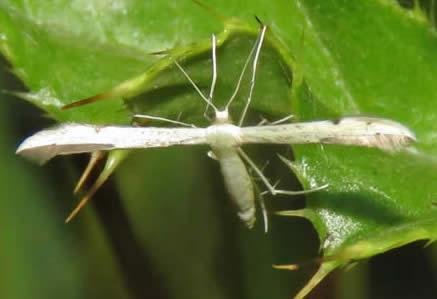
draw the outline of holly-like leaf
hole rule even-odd
[[[312,222],[321,240],[324,261],[318,273],[298,296],[303,297],[329,272],[350,262],[368,257],[419,239],[435,239],[433,195],[436,172],[434,130],[436,125],[432,99],[436,94],[433,82],[436,70],[434,55],[437,45],[430,22],[417,10],[408,11],[389,1],[293,1],[283,4],[252,1],[249,10],[241,0],[228,3],[213,0],[206,4],[216,12],[212,12],[189,1],[179,1],[173,4],[119,0],[106,4],[91,1],[84,5],[78,5],[74,2],[18,5],[16,1],[6,1],[0,4],[1,51],[13,66],[13,71],[31,91],[17,94],[35,104],[57,121],[76,121],[95,123],[127,124],[132,120],[131,113],[146,113],[202,125],[208,124],[203,117],[205,105],[171,60],[178,59],[202,90],[208,93],[211,77],[210,34],[214,32],[218,38],[218,61],[219,77],[214,101],[224,104],[231,94],[258,31],[253,15],[257,15],[269,28],[258,71],[251,120],[255,121],[259,114],[274,119],[293,113],[298,120],[336,118],[349,114],[363,114],[391,118],[411,127],[418,134],[417,152],[408,152],[392,155],[374,150],[333,146],[293,146],[296,159],[292,166],[305,187],[329,184],[328,189],[308,196],[306,209],[288,214],[304,216]],[[162,235],[176,234],[168,222],[179,223],[184,232],[194,230],[208,246],[201,260],[206,261],[215,251],[214,246],[222,236],[219,232],[220,221],[215,218],[213,204],[196,201],[195,192],[212,196],[210,188],[196,182],[203,176],[181,177],[177,193],[182,195],[190,183],[196,190],[187,191],[170,212],[166,204],[138,200],[141,195],[156,199],[162,195],[163,181],[131,174],[123,168],[119,177],[121,193],[125,200],[127,213],[143,245]],[[202,278],[203,268],[186,279],[194,283],[181,285],[175,277],[169,279],[172,292],[189,294]],[[175,264],[181,267],[195,264],[200,256],[195,254],[185,261],[170,259],[162,265],[163,272],[170,277]],[[61,106],[103,93],[111,99],[61,111]],[[156,241],[150,246],[159,261],[171,255],[167,242]],[[234,119],[238,119],[250,82],[246,80],[232,109]],[[166,218],[144,217],[144,209],[149,206],[162,208]],[[183,162],[171,162],[166,166],[198,173],[186,157]],[[196,214],[191,223],[180,223],[195,203],[204,214]],[[147,172],[166,167],[158,162],[162,158],[149,158]],[[216,233],[196,229],[207,221]],[[252,284],[244,288],[249,294],[261,288]],[[149,180],[147,192],[139,180]],[[214,279],[203,281],[206,291]],[[178,233],[173,241],[178,244],[182,242]],[[164,50],[167,56],[151,55]],[[287,290],[281,287],[277,294],[286,294]],[[242,267],[248,274],[250,265]],[[169,159],[167,152],[163,150],[163,157]],[[269,289],[266,294],[275,297]]]
[[[305,27],[307,44],[302,62],[306,70],[304,76],[315,102],[311,107],[303,98],[299,102],[299,115],[305,119],[323,118],[333,113],[337,115],[363,113],[393,118],[411,127],[418,135],[417,152],[394,155],[368,150],[333,147],[295,146],[296,163],[303,180],[312,184],[330,183],[330,187],[326,192],[308,195],[307,207],[303,214],[312,221],[321,239],[324,261],[318,272],[297,297],[301,298],[311,290],[324,276],[335,268],[356,260],[365,258],[417,240],[425,239],[434,240],[436,236],[435,208],[433,204],[435,191],[433,182],[436,178],[435,140],[432,136],[435,129],[433,100],[437,95],[433,81],[435,74],[435,51],[437,44],[431,24],[418,11],[406,11],[393,4],[368,1],[353,4],[346,1],[305,1],[300,8],[310,26]],[[324,62],[317,66],[313,61]]]

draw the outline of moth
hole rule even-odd
[[[288,118],[267,125],[249,126],[243,125],[252,98],[256,76],[256,72],[262,46],[267,29],[267,25],[262,25],[259,35],[242,69],[233,94],[223,108],[219,108],[214,105],[213,98],[217,76],[216,57],[216,37],[212,35],[212,51],[213,77],[208,97],[204,94],[178,62],[174,60],[175,64],[195,89],[202,100],[206,103],[207,109],[213,108],[215,116],[210,126],[202,128],[187,124],[148,115],[135,115],[135,117],[158,119],[187,126],[188,127],[149,127],[94,125],[79,123],[67,123],[40,131],[24,140],[19,146],[16,153],[43,163],[58,155],[65,155],[122,149],[143,149],[159,147],[180,146],[207,145],[211,148],[210,156],[218,161],[228,193],[238,210],[238,215],[248,228],[252,228],[255,222],[256,199],[253,181],[248,171],[248,166],[257,175],[272,195],[280,194],[293,195],[316,191],[328,187],[325,185],[302,191],[292,191],[276,189],[243,150],[242,145],[250,144],[336,144],[378,148],[385,151],[396,151],[415,141],[415,136],[407,127],[395,121],[376,117],[358,116],[343,117],[342,119],[289,123],[283,124]],[[250,63],[252,63],[249,93],[243,111],[237,124],[232,123],[229,113],[229,109],[239,89],[243,77]],[[81,201],[77,207],[67,219],[68,222],[85,204],[89,197]],[[263,210],[266,231],[267,227],[266,211]],[[76,102],[67,106],[76,106]]]

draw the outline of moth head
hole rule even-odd
[[[228,124],[232,122],[227,108],[226,108],[222,110],[217,109],[215,113],[214,125],[215,124]]]

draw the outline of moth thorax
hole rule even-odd
[[[232,124],[228,124],[216,124],[209,126],[206,130],[206,138],[209,145],[214,149],[234,148],[241,145],[240,134],[240,127],[236,126]]]

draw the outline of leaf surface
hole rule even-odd
[[[288,214],[299,214],[311,220],[320,238],[325,261],[316,276],[298,296],[303,296],[329,272],[354,260],[366,258],[419,239],[435,239],[434,201],[436,172],[435,141],[436,114],[432,99],[436,97],[434,79],[437,71],[435,55],[437,43],[432,25],[418,10],[407,11],[389,1],[306,1],[276,2],[252,1],[249,10],[241,0],[225,4],[219,1],[209,1],[207,5],[218,12],[214,14],[190,1],[170,3],[131,1],[113,1],[108,5],[94,0],[84,4],[80,1],[39,4],[21,4],[16,1],[5,1],[0,5],[1,51],[13,66],[13,72],[30,88],[30,93],[17,94],[36,105],[57,121],[76,121],[94,123],[129,124],[133,113],[146,113],[202,125],[208,125],[203,116],[205,105],[173,64],[172,59],[178,59],[204,93],[208,93],[211,77],[210,34],[214,32],[218,38],[218,61],[219,77],[214,101],[219,104],[226,104],[258,31],[258,25],[253,18],[254,13],[270,27],[260,60],[251,114],[248,123],[257,123],[260,114],[274,120],[292,113],[297,120],[330,119],[352,114],[363,114],[394,119],[414,129],[419,140],[416,153],[407,152],[391,155],[376,150],[335,146],[293,146],[296,160],[292,166],[305,188],[328,183],[329,189],[308,195],[306,209]],[[138,212],[144,210],[144,203],[134,199],[145,193],[140,182],[122,169],[119,179],[121,194],[127,198],[126,208],[144,245],[153,232],[143,227],[156,227],[156,218],[145,221]],[[111,99],[67,110],[59,110],[63,105],[112,90]],[[238,120],[250,83],[246,78],[232,111],[233,118]],[[214,227],[221,224],[212,218],[215,205],[207,205],[211,212],[199,217],[195,223],[208,222]],[[224,236],[203,231],[201,236],[213,243]],[[167,56],[150,55],[151,52],[171,50]],[[176,214],[164,223],[181,220],[182,214]],[[174,280],[174,293],[185,287]],[[175,209],[189,203],[182,197]],[[215,252],[212,245],[204,258]],[[156,242],[156,249],[169,244]],[[170,276],[170,263],[163,266]],[[150,197],[160,197],[157,189]],[[185,229],[194,229],[195,224],[189,224]],[[256,254],[242,249],[250,257]],[[150,178],[150,185],[159,184]],[[176,167],[173,161],[166,167]],[[251,294],[250,286],[243,289]]]

